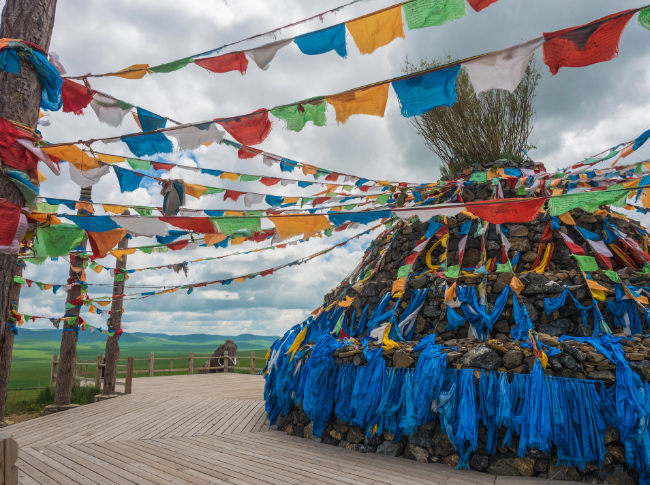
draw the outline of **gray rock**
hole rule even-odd
[[[387,440],[385,441],[377,448],[376,453],[379,454],[396,457],[401,455],[404,449],[404,444],[401,442],[395,442]]]
[[[396,351],[393,357],[393,368],[408,368],[412,366],[415,360],[408,355],[404,351],[400,349],[400,350]]]
[[[382,436],[378,435],[374,435],[369,437],[365,437],[364,442],[365,445],[376,448],[378,446],[384,441]]]
[[[457,452],[453,445],[450,441],[446,433],[441,432],[438,430],[435,435],[434,442],[434,454],[437,455],[446,456]]]
[[[548,468],[549,462],[549,461],[550,460],[541,458],[542,459],[537,459],[535,463],[534,470],[537,472],[546,472]]]
[[[350,426],[346,423],[342,421],[337,419],[333,424],[334,429],[339,432],[342,433],[346,433],[350,430]]]
[[[650,380],[650,361],[646,360],[641,361],[630,361],[629,364],[632,369],[633,370],[638,373],[642,380]]]
[[[500,273],[497,278],[497,280],[494,285],[492,289],[493,293],[501,293],[510,283],[512,279],[513,275],[512,273]]]
[[[424,463],[427,463],[429,460],[429,455],[428,451],[424,448],[415,445],[411,443],[409,443],[406,448],[405,455],[408,459]]]
[[[510,243],[510,250],[513,251],[528,252],[531,248],[530,242],[527,237],[509,237],[508,239]]]
[[[347,435],[347,441],[354,444],[358,444],[364,442],[365,436],[364,432],[359,428],[357,427],[350,427],[350,428]]]
[[[613,384],[616,382],[616,378],[615,374],[611,371],[607,370],[603,370],[599,371],[589,372],[588,375],[589,378],[595,380],[602,380],[606,386],[607,385]]]
[[[471,350],[464,355],[463,356],[460,361],[463,366],[469,368],[477,368],[494,371],[502,366],[502,360],[495,351],[483,346],[479,346]]]
[[[522,261],[531,263],[535,261],[537,258],[537,253],[530,251],[525,253],[520,257]]]
[[[615,428],[609,425],[606,429],[604,442],[606,446],[612,443],[617,442],[620,440],[620,436],[619,431]]]
[[[555,466],[555,460],[550,460],[548,470],[548,474],[547,478],[550,480],[581,481],[580,476],[575,467],[561,466]]]
[[[520,476],[520,473],[514,465],[514,460],[517,456],[513,453],[508,453],[503,455],[497,454],[494,455],[490,458],[489,465],[486,470],[488,474],[503,476]]]
[[[434,441],[433,439],[429,437],[415,436],[409,436],[408,439],[409,443],[410,443],[417,446],[425,448],[432,448],[434,445]]]
[[[630,474],[627,470],[626,467],[620,464],[611,464],[602,468],[602,470],[597,473],[598,478],[605,483],[610,483],[616,485],[634,485],[638,483]]]
[[[489,464],[489,459],[487,456],[476,454],[474,454],[471,458],[469,462],[470,467],[479,471],[485,470]]]
[[[331,436],[329,435],[323,436],[322,443],[335,446],[338,446],[339,440],[337,440]]]
[[[510,225],[508,229],[508,236],[509,238],[514,237],[527,237],[528,233],[528,228],[524,226],[520,225]]]
[[[511,369],[519,366],[522,364],[524,355],[522,351],[518,350],[509,350],[503,357],[503,364],[506,369]]]
[[[356,354],[353,359],[353,363],[355,366],[366,365],[368,362],[364,355],[362,353],[360,354]]]
[[[552,337],[558,337],[568,333],[571,326],[571,320],[563,318],[561,318],[548,323],[544,325],[540,325],[537,332],[546,334]]]
[[[558,294],[558,285],[551,285],[547,286],[550,280],[541,274],[535,273],[528,273],[521,275],[520,280],[526,286],[522,292],[522,296],[536,296],[550,294]]]
[[[409,279],[409,281],[408,286],[414,289],[419,289],[424,288],[428,286],[429,282],[427,278],[423,276],[424,277],[417,278],[413,278]]]
[[[569,354],[577,360],[581,362],[585,362],[587,357],[586,353],[566,343],[562,342],[560,346],[563,351]]]
[[[499,320],[494,324],[493,328],[496,332],[504,334],[508,334],[510,331],[510,325],[507,320]]]
[[[556,245],[552,256],[551,261],[560,264],[565,264],[572,260],[572,254],[570,250],[565,246]]]
[[[422,313],[426,319],[427,318],[436,319],[440,317],[441,311],[440,307],[437,305],[430,304],[424,307],[423,308]]]
[[[584,371],[583,366],[577,360],[567,353],[564,352],[558,355],[558,359],[562,366],[570,370],[575,371]]]

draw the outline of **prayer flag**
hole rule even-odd
[[[67,113],[71,112],[77,115],[83,115],[83,109],[88,106],[94,97],[94,91],[86,87],[85,85],[74,82],[68,79],[64,79],[61,92],[63,107],[63,112]]]
[[[494,224],[498,224],[520,222],[528,222],[535,219],[546,198],[530,198],[526,199],[511,200],[503,203],[483,203],[467,204],[466,207],[471,213],[483,220]]]
[[[249,230],[253,232],[261,232],[261,217],[257,216],[248,216],[244,217],[221,217],[211,218],[212,222],[217,224],[220,231],[227,236],[230,236],[240,230]]]
[[[239,142],[245,145],[256,145],[262,143],[266,138],[270,132],[272,127],[266,110],[261,109],[251,114],[222,121],[214,120],[219,124]]]
[[[387,103],[389,83],[385,83],[380,85],[358,90],[343,93],[327,97],[327,103],[333,106],[336,112],[336,121],[340,124],[345,124],[352,115],[361,114],[383,117]],[[303,164],[303,173],[305,169]]]
[[[303,129],[307,122],[310,121],[316,126],[326,126],[326,117],[327,101],[323,98],[289,106],[283,106],[274,108],[269,112],[274,116],[285,121],[287,130],[299,132]]]
[[[185,67],[192,61],[191,57],[181,59],[177,60],[167,63],[152,67],[149,69],[150,73],[167,73],[175,71]]]
[[[273,42],[254,49],[245,51],[245,54],[253,60],[261,70],[267,70],[270,63],[279,49],[293,42],[293,38]]]
[[[170,140],[162,132],[129,137],[121,137],[120,140],[127,144],[128,148],[135,156],[140,158],[146,156],[154,155],[160,153],[173,153],[173,146]]]
[[[402,19],[402,6],[396,5],[359,18],[346,23],[346,27],[352,36],[361,54],[370,54],[380,47],[387,45],[397,38],[405,38]]]
[[[108,251],[114,248],[122,239],[126,235],[127,231],[126,229],[116,229],[106,232],[94,232],[88,231],[88,238],[93,254],[94,258],[103,258],[107,255]]]
[[[347,57],[346,40],[345,41],[346,33],[344,24],[340,24],[332,27],[301,35],[293,39],[298,46],[302,53],[309,55],[319,55],[334,50],[343,58]]]
[[[202,146],[207,146],[213,143],[219,143],[223,140],[224,133],[218,129],[216,123],[208,123],[171,130],[165,132],[166,136],[176,139],[179,152],[183,151],[196,149]]]
[[[143,176],[135,172],[128,170],[122,169],[117,166],[113,166],[116,175],[119,183],[121,192],[133,192],[139,187],[139,183],[143,180]]]
[[[146,132],[153,131],[166,127],[167,119],[140,107],[136,108],[137,113],[137,117],[142,130],[142,131]]]
[[[238,71],[243,75],[246,73],[248,65],[248,60],[244,52],[235,52],[219,56],[195,60],[194,63],[211,72],[222,73],[233,71]]]
[[[278,234],[283,240],[301,234],[315,232],[319,232],[331,228],[330,224],[327,217],[323,215],[302,215],[285,217],[280,216],[274,217],[269,217],[270,221],[274,224]]]
[[[601,205],[613,205],[619,207],[626,207],[629,190],[613,189],[611,190],[604,190],[588,192],[564,194],[556,196],[552,196],[549,200],[549,214],[552,216],[558,216],[576,208],[581,208],[587,212],[593,212],[598,209]]]
[[[625,27],[634,14],[633,9],[606,17],[582,26],[570,28],[550,33],[543,33],[546,40],[544,47],[544,61],[554,76],[561,67],[582,67],[611,60],[617,56],[620,37]]]
[[[135,64],[131,66],[115,73],[105,75],[108,76],[119,77],[127,79],[140,79],[144,77],[149,71],[149,64]]]
[[[88,155],[87,153],[75,145],[65,145],[67,146],[49,147],[45,146],[41,149],[48,155],[66,161],[73,165],[78,169],[83,171],[100,167],[97,159]]]
[[[54,258],[67,255],[86,238],[86,232],[82,229],[73,224],[60,224],[60,225],[41,227],[37,228],[36,232],[37,236],[34,246],[35,257],[43,257],[47,256]]]
[[[456,78],[461,67],[460,64],[444,69],[438,70],[422,75],[412,77],[392,82],[392,85],[398,97],[400,103],[402,116],[406,117],[419,116],[438,106],[450,106],[454,104],[456,100]]]
[[[462,18],[466,16],[466,12],[464,0],[418,0],[406,3],[403,6],[407,24],[410,30],[434,26],[441,26],[453,20]]]
[[[598,271],[599,268],[595,258],[591,256],[580,256],[574,254],[574,258],[577,260],[580,270],[584,272]]]
[[[114,257],[121,261],[123,261],[122,257],[128,255],[133,254],[136,252],[136,248],[130,248],[126,249],[122,249],[114,250],[109,251]]]
[[[468,2],[473,9],[477,12],[478,12],[494,3],[498,0],[468,0]]]
[[[134,106],[125,102],[111,98],[95,93],[94,98],[90,105],[100,121],[114,127],[120,126],[124,118]]]
[[[20,220],[21,211],[21,207],[3,199],[0,199],[0,246],[7,246],[11,245],[17,232]]]
[[[467,71],[477,94],[494,89],[502,89],[512,92],[517,88],[535,51],[544,41],[543,36],[527,42],[471,60],[463,64]]]
[[[178,228],[193,232],[204,234],[213,234],[217,232],[209,217],[158,217],[162,221],[168,223]]]
[[[560,231],[556,231],[563,239],[566,245],[574,255],[585,255],[583,248],[577,244],[573,242],[571,238],[567,235]]]
[[[110,216],[114,222],[132,234],[136,236],[153,237],[157,236],[164,237],[168,235],[169,231],[167,225],[158,218],[152,217],[120,216]]]
[[[640,10],[638,18],[638,21],[641,26],[649,30],[650,30],[650,8],[647,7]]]

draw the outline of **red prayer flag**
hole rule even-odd
[[[520,199],[510,200],[507,202],[490,204],[482,203],[466,203],[466,210],[485,221],[495,224],[522,222],[528,222],[535,219],[546,198],[541,198]]]
[[[271,269],[263,271],[259,274],[263,277],[268,275],[272,275],[273,273],[273,269]]]
[[[582,67],[614,59],[618,54],[619,41],[624,28],[637,10],[630,10],[597,20],[589,24],[544,34],[546,41],[543,45],[543,54],[544,62],[555,76],[561,67]]]
[[[9,121],[3,118],[0,118],[0,146],[7,148],[14,144],[18,138],[21,138],[21,132]]]
[[[166,222],[178,228],[203,234],[215,234],[217,232],[209,217],[159,217],[160,221]]]
[[[260,180],[260,182],[266,186],[271,186],[275,185],[280,182],[280,179],[276,178],[268,177],[262,177]]]
[[[240,196],[244,194],[243,192],[240,192],[232,190],[227,190],[224,194],[224,201],[230,199],[236,202]]]
[[[494,3],[498,0],[467,0],[471,7],[477,12],[478,12]]]
[[[189,240],[180,240],[182,241],[177,241],[164,245],[174,251],[180,250],[185,248],[189,243]],[[195,285],[195,287],[197,286],[199,285]]]
[[[154,170],[158,170],[171,171],[173,167],[174,169],[175,164],[170,164],[158,162],[153,162],[152,160],[151,164],[154,169]]]
[[[261,150],[255,149],[251,147],[246,147],[242,146],[238,151],[238,158],[241,159],[250,159],[255,157],[258,155],[263,153]]]
[[[330,197],[316,197],[312,202],[312,206],[314,206],[322,204],[330,200],[332,198]]]
[[[85,85],[74,82],[68,79],[65,79],[62,86],[61,91],[63,107],[63,112],[67,113],[71,112],[77,115],[83,115],[83,109],[88,106],[93,99],[95,91],[86,87]]]
[[[234,137],[236,141],[245,145],[256,145],[262,143],[271,131],[271,123],[268,115],[268,111],[261,109],[251,114],[233,118],[222,121],[215,119],[214,121],[221,125],[226,131]]]
[[[350,338],[348,334],[342,329],[340,329],[339,334],[339,338],[342,339],[348,339]]]
[[[330,174],[326,176],[325,180],[328,181],[337,181],[339,176],[339,174],[335,173],[330,173]]]
[[[413,264],[417,257],[418,257],[419,253],[414,253],[412,254],[406,258],[405,259],[405,265]]]
[[[17,231],[20,219],[20,215],[21,207],[3,199],[0,199],[0,246],[8,246],[12,244]]]
[[[211,72],[220,73],[224,73],[232,71],[238,71],[243,75],[247,72],[248,60],[246,56],[243,52],[235,52],[219,56],[195,60],[194,63]]]

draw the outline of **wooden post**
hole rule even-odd
[[[11,39],[19,39],[34,43],[47,52],[49,48],[54,22],[57,0],[7,0],[0,16],[0,38]],[[19,73],[0,72],[0,117],[26,124],[33,128],[37,128],[42,89],[41,83],[33,65],[27,59],[19,59]],[[4,420],[4,414],[13,349],[13,332],[9,331],[8,320],[12,305],[18,306],[21,285],[14,282],[13,277],[22,275],[23,266],[18,264],[17,255],[0,253],[0,420]],[[20,207],[25,207],[25,200],[19,189],[4,172],[0,170],[0,198]]]
[[[189,375],[193,375],[194,371],[194,359],[193,352],[190,352],[189,355],[189,366],[188,364],[189,370]]]
[[[251,352],[250,365],[250,371],[251,375],[254,375],[255,373],[255,351]]]
[[[50,388],[54,385],[56,377],[57,371],[57,365],[58,363],[57,358],[57,354],[54,354],[53,356],[51,372],[50,381]]]
[[[149,377],[154,377],[154,352],[151,352],[149,358]]]
[[[18,468],[14,465],[18,457],[18,445],[9,432],[0,433],[0,485],[18,485]]]
[[[228,372],[229,364],[229,360],[228,353],[226,350],[224,353],[223,360],[224,358],[223,368],[223,372],[226,373]]]
[[[115,393],[115,387],[117,376],[117,367],[120,353],[119,342],[120,337],[110,333],[106,341],[106,362],[104,370],[104,378],[103,395],[110,395]],[[122,281],[117,281],[118,273],[114,275],[113,290],[113,298],[111,304],[111,313],[108,322],[109,328],[116,331],[121,329],[121,320],[123,312],[123,301],[122,297],[115,298],[115,295],[120,295],[124,293],[124,288],[126,280],[126,274]],[[127,263],[127,255],[122,255],[122,259],[116,261],[116,268],[122,270],[126,269]],[[128,249],[128,238],[125,236],[118,244],[118,249]],[[131,215],[128,209],[121,214],[124,215]]]
[[[134,365],[134,357],[128,357],[127,362],[126,376],[125,383],[125,394],[131,394],[132,390],[132,384]]]
[[[174,360],[172,357],[170,360],[170,370],[173,370],[173,364]]]
[[[95,373],[95,387],[101,388],[102,382],[102,371],[103,355],[99,354],[97,358]]]

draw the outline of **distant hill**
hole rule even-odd
[[[233,339],[240,349],[260,349],[267,348],[279,337],[273,336],[259,336],[251,334],[243,334],[236,336],[211,335],[205,334],[173,335],[161,333],[125,332],[120,339],[120,344],[132,347],[138,344],[149,346],[153,344],[157,347],[178,344],[191,344],[212,346],[216,347],[227,339]],[[19,344],[21,340],[26,340],[50,342],[60,342],[62,330],[52,329],[34,329],[20,328],[16,343]],[[105,343],[107,335],[99,332],[91,332],[87,330],[79,333],[79,344]]]

